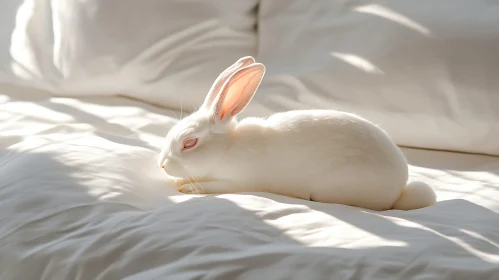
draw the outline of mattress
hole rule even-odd
[[[436,189],[439,202],[434,206],[412,211],[393,210],[380,212],[340,205],[317,203],[265,193],[210,195],[186,195],[179,193],[165,182],[162,170],[156,166],[156,158],[167,130],[186,112],[176,112],[121,97],[101,97],[76,99],[51,97],[42,92],[2,85],[0,89],[0,242],[0,279],[312,279],[499,279],[499,157],[403,148],[410,163],[410,178],[427,182]]]

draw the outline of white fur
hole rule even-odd
[[[306,110],[285,112],[276,114],[267,119],[255,118],[246,118],[239,122],[233,118],[226,122],[217,121],[214,106],[205,105],[200,110],[182,120],[168,133],[165,145],[160,155],[160,164],[170,176],[175,177],[180,191],[187,193],[224,193],[247,192],[267,192],[322,202],[343,204],[376,210],[399,209],[406,210],[424,207],[434,204],[436,199],[433,190],[423,183],[411,183],[407,188],[408,166],[404,155],[385,132],[368,121],[353,114],[330,110]],[[185,137],[199,137],[198,144],[193,150],[182,151],[180,146]]]

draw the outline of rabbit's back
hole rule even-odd
[[[238,127],[234,150],[239,162],[244,161],[243,168],[240,172],[243,179],[262,186],[262,191],[267,191],[325,202],[339,203],[370,208],[389,208],[407,182],[408,172],[407,163],[401,151],[391,140],[386,133],[366,120],[352,114],[330,110],[305,110],[280,113],[272,116],[266,120],[258,119],[243,119]],[[359,200],[359,191],[364,198],[372,197],[372,201]],[[385,192],[383,196],[379,195],[380,191]],[[249,176],[244,179],[244,173]]]

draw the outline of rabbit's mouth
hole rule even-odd
[[[188,184],[194,184],[209,181],[209,179],[205,178],[199,178],[192,176],[187,176],[185,177],[181,175],[182,176],[176,176],[164,169],[168,183],[178,188]]]
[[[173,184],[178,188],[179,188],[184,185],[188,184],[204,182],[206,180],[201,180],[197,179],[195,180],[184,178],[174,177],[169,175],[168,177],[168,181],[169,181]]]
[[[167,174],[167,180],[172,184],[176,186],[177,188],[190,182],[189,181],[189,180],[185,178],[181,178],[172,176]]]

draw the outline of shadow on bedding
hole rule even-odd
[[[361,275],[369,279],[375,275],[367,277],[361,272],[363,268],[369,271],[369,266],[377,262],[380,266],[376,275],[383,279],[396,276],[397,279],[407,279],[423,273],[428,277],[435,279],[457,279],[493,279],[499,275],[499,233],[496,228],[499,223],[499,214],[484,207],[465,200],[458,199],[440,202],[434,206],[422,209],[410,211],[404,211],[394,210],[379,212],[338,205],[330,205],[313,202],[304,202],[306,206],[315,211],[326,214],[332,219],[369,233],[383,240],[394,242],[401,242],[402,246],[388,246],[378,247],[376,242],[359,246],[354,249],[356,243],[363,240],[351,240],[346,243],[340,243],[340,248],[322,248],[318,246],[309,250],[340,256],[353,262],[360,262],[352,265],[352,270],[360,269],[353,279]],[[301,204],[301,201],[271,196],[273,199],[285,203]],[[338,236],[333,233],[329,238],[333,239]],[[346,235],[338,231],[338,235]]]
[[[488,172],[499,177],[499,157],[487,155],[463,153],[446,151],[429,150],[409,148],[403,148],[404,153],[411,165],[438,170],[473,172]]]
[[[0,12],[0,16],[2,23],[0,26],[0,72],[10,72],[10,62],[11,58],[10,53],[10,48],[12,32],[16,25],[16,12],[17,8],[22,4],[22,0],[14,1],[11,0],[7,1],[2,1],[1,6]]]
[[[147,180],[131,182],[137,178],[133,175],[126,178],[113,178],[111,173],[92,169],[83,158],[95,156],[95,154],[71,154],[64,146],[57,142],[33,143],[33,138],[16,142],[12,139],[7,143],[1,139],[0,144],[7,147],[0,148],[0,279],[120,279],[152,268],[169,257],[175,257],[163,250],[169,246],[160,240],[164,233],[165,237],[172,230],[168,224],[163,224],[157,233],[147,228],[162,221],[149,218],[154,214],[146,209],[164,207],[174,203],[167,198],[174,192],[165,188],[163,196],[154,189],[159,186],[147,186]],[[134,189],[141,184],[144,191],[134,197]],[[119,267],[127,262],[132,262],[125,268]],[[140,258],[148,259],[146,263],[140,262]],[[49,145],[60,145],[60,147],[50,148]]]
[[[22,118],[33,122],[60,126],[77,125],[90,125],[94,134],[115,143],[146,148],[157,152],[159,148],[140,138],[146,133],[156,136],[164,137],[169,128],[174,125],[178,114],[174,111],[167,109],[162,109],[152,105],[122,97],[88,97],[80,99],[63,99],[51,98],[50,93],[39,90],[10,85],[2,85],[0,94],[6,97],[9,102],[26,102],[34,104],[30,107],[33,111],[23,112]],[[44,113],[58,113],[65,117],[58,119],[54,117],[45,119]],[[154,114],[165,117],[159,120]],[[40,107],[40,112],[36,112],[36,107]]]
[[[0,150],[0,279],[41,279],[42,275],[48,279],[78,279],[77,274],[82,265],[95,265],[98,270],[99,266],[103,266],[98,259],[91,260],[83,256],[86,249],[88,254],[92,254],[91,249],[85,247],[89,240],[85,240],[86,235],[90,236],[109,215],[122,211],[134,211],[135,208],[125,204],[102,202],[89,194],[82,177],[74,177],[70,174],[79,174],[76,169],[60,161],[57,154],[30,151],[32,147],[27,147],[22,151],[4,148]],[[82,255],[83,259],[78,259],[77,254]],[[6,145],[2,138],[1,145]],[[61,274],[66,277],[60,278]],[[60,270],[55,272],[50,270]]]
[[[291,199],[269,194],[191,197],[187,201],[177,203],[168,199],[148,210],[124,202],[117,195],[125,189],[149,186],[147,176],[132,176],[119,179],[111,175],[127,174],[118,169],[123,165],[109,163],[107,167],[88,159],[91,155],[63,149],[50,149],[57,152],[43,152],[43,146],[37,146],[41,153],[27,147],[0,150],[0,211],[2,219],[0,225],[0,279],[38,279],[42,274],[51,279],[121,279],[127,276],[150,279],[165,277],[172,279],[234,279],[242,276],[253,279],[325,279],[386,279],[392,277],[407,279],[423,273],[428,278],[465,279],[492,279],[499,273],[497,265],[499,251],[497,227],[499,214],[470,202],[459,200],[442,202],[432,207],[409,212],[397,211],[375,212],[339,205],[331,205]],[[102,191],[88,186],[104,186]],[[55,106],[54,110],[73,110]],[[153,195],[133,199],[152,199]],[[359,235],[363,238],[353,239],[347,237]],[[306,219],[315,219],[307,224]]]
[[[490,279],[499,272],[496,261],[499,253],[497,226],[499,218],[497,213],[466,201],[447,201],[428,208],[409,212],[399,211],[376,212],[339,205],[322,204],[265,194],[248,195],[190,196],[188,200],[178,203],[167,201],[163,205],[147,211],[116,200],[102,200],[102,194],[90,193],[88,185],[97,185],[91,180],[98,180],[99,173],[84,173],[90,169],[62,161],[59,153],[31,152],[28,146],[25,150],[0,150],[0,212],[2,216],[0,227],[0,279],[39,279],[39,275],[55,279],[122,279],[127,276],[137,279],[155,279],[163,277],[170,279],[235,279],[243,276],[247,279],[365,279],[385,279],[389,277],[408,279],[417,275],[424,275],[430,278],[445,275],[446,279]],[[376,242],[376,238],[395,242],[400,245],[384,246]],[[366,231],[360,240],[346,238]]]

